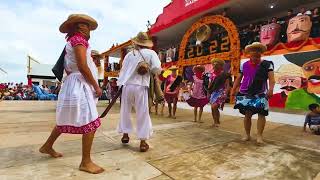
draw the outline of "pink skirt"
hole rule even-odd
[[[203,107],[209,103],[209,99],[207,98],[197,99],[199,98],[189,97],[191,98],[186,101],[191,107]]]
[[[173,103],[175,99],[177,102],[178,96],[178,94],[169,94],[165,93],[164,97],[167,103]]]

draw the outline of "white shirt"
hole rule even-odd
[[[117,82],[118,86],[129,85],[129,84],[134,85],[146,86],[149,87],[150,79],[150,73],[148,73],[142,76],[137,73],[137,69],[138,63],[144,61],[138,50],[134,50],[130,52],[125,56],[123,63],[119,76],[119,78]],[[155,51],[148,49],[141,49],[140,51],[146,61],[149,65],[150,69],[152,73],[157,73],[161,71],[161,63],[157,54]]]

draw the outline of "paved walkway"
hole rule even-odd
[[[83,179],[107,179],[126,180],[135,179],[139,180],[150,179],[160,180],[175,179],[187,180],[192,179],[253,179],[277,179],[281,180],[292,179],[310,180],[315,179],[320,170],[320,137],[301,132],[301,127],[278,123],[268,122],[265,132],[266,144],[259,147],[254,141],[248,142],[239,141],[242,131],[242,122],[240,117],[226,115],[222,117],[222,125],[219,129],[210,127],[212,121],[210,113],[204,113],[203,119],[204,123],[200,124],[191,122],[193,118],[192,111],[179,109],[175,120],[153,115],[152,116],[155,132],[153,138],[149,142],[152,148],[146,153],[140,153],[138,148],[139,142],[132,134],[131,143],[126,146],[120,144],[120,137],[115,130],[119,116],[119,104],[115,106],[107,117],[103,119],[103,125],[97,132],[93,148],[93,156],[95,161],[106,169],[105,173],[98,175],[93,175],[81,172],[77,170],[81,157],[81,136],[75,135],[63,135],[57,142],[55,148],[59,151],[64,153],[64,157],[59,159],[53,159],[38,153],[38,149],[48,136],[55,123],[55,102],[12,102],[2,101],[0,105],[0,180],[19,179],[29,180],[74,179],[78,180]],[[98,109],[102,112],[106,104],[100,101]],[[257,126],[254,121],[253,127]],[[279,118],[286,118],[284,115]]]

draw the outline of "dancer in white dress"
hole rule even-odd
[[[90,155],[91,148],[95,132],[101,124],[96,107],[97,99],[102,93],[97,81],[97,69],[91,57],[91,52],[88,41],[90,37],[90,30],[95,30],[98,25],[94,19],[86,15],[80,14],[72,14],[60,27],[60,31],[63,33],[67,33],[67,43],[65,49],[64,68],[68,75],[65,79],[58,98],[56,113],[56,122],[57,124],[45,144],[40,148],[40,152],[43,153],[48,154],[55,158],[61,157],[63,155],[53,150],[53,145],[56,140],[62,133],[77,134],[83,134],[82,143],[82,152],[83,150],[82,160],[79,169],[86,172],[97,174],[105,170],[92,162]]]

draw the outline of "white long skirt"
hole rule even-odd
[[[79,134],[86,134],[94,131],[102,124],[98,116],[97,107],[96,109],[97,99],[94,93],[93,87],[87,83],[82,74],[78,73],[73,73],[68,75],[65,80],[58,97],[56,112],[56,121],[58,130],[62,133]]]

